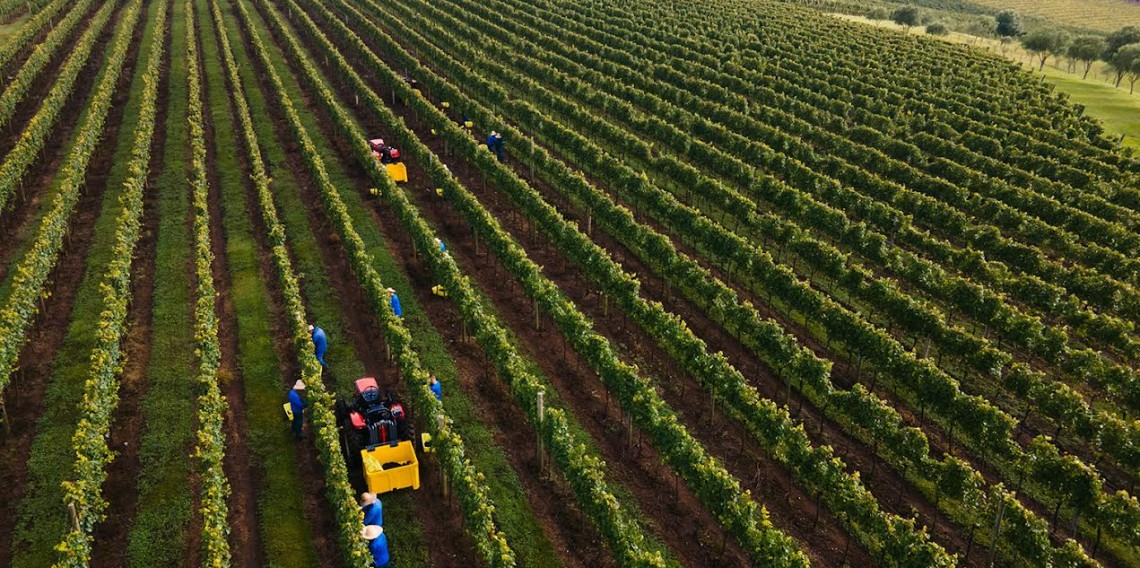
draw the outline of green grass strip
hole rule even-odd
[[[137,490],[139,494],[136,517],[128,540],[127,565],[133,568],[185,566],[186,532],[191,510],[189,453],[192,441],[193,385],[193,344],[190,291],[190,271],[189,194],[185,178],[189,163],[187,71],[185,58],[186,22],[182,3],[175,1],[172,7],[168,77],[167,116],[162,131],[166,139],[161,170],[154,185],[157,194],[158,222],[150,363],[147,372],[148,387],[139,407],[146,424],[141,443],[139,459],[142,466]]]

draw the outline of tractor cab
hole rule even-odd
[[[384,167],[387,172],[394,182],[404,183],[408,182],[406,166],[402,163],[400,151],[396,147],[386,144],[382,138],[368,140],[373,155]]]
[[[378,494],[406,487],[419,488],[418,462],[413,442],[413,429],[402,405],[390,391],[381,391],[375,378],[365,377],[355,381],[355,392],[351,401],[337,401],[336,415],[341,433],[341,443],[347,464],[361,464],[363,477],[369,491]]]

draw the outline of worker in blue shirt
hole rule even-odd
[[[487,140],[488,149],[494,153],[499,161],[503,162],[503,140],[501,135],[496,131],[492,131]]]
[[[433,374],[429,376],[429,389],[433,392],[437,399],[441,401],[442,399],[441,385]]]
[[[364,526],[372,525],[383,526],[383,513],[382,502],[376,498],[376,494],[366,492],[361,495],[361,505],[364,516]]]
[[[376,568],[386,568],[389,564],[390,558],[388,548],[387,540],[382,527],[375,525],[368,525],[363,528],[362,534],[373,557],[373,566]]]
[[[296,440],[302,440],[303,415],[303,411],[306,405],[301,396],[306,387],[302,380],[298,380],[290,391],[288,397],[293,417],[292,422],[292,428]]]
[[[327,366],[323,356],[327,350],[327,336],[322,328],[309,325],[309,330],[312,335],[312,341],[314,345],[315,355],[322,367]]]
[[[387,288],[387,292],[390,302],[391,307],[394,313],[398,317],[402,317],[402,311],[400,303],[398,296],[393,288]]]
[[[439,239],[438,237],[434,239],[434,243],[438,246],[440,251],[443,252],[447,252],[447,248],[440,238]]]

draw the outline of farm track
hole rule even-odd
[[[487,419],[494,427],[496,442],[506,453],[514,470],[519,477],[528,500],[559,553],[559,559],[565,566],[612,566],[614,562],[587,518],[571,503],[561,504],[574,499],[561,480],[549,481],[552,475],[539,471],[535,432],[518,406],[509,402],[511,397],[504,384],[495,377],[490,361],[474,343],[462,339],[462,318],[451,303],[432,294],[430,290],[436,283],[418,258],[399,251],[411,251],[414,246],[404,231],[388,229],[385,233],[389,240],[391,254],[401,258],[403,267],[435,328],[444,336],[457,365],[459,378],[464,390],[479,408],[485,409]],[[470,234],[449,232],[444,241],[453,245],[449,250],[464,251],[464,255],[454,255],[462,267],[471,268],[465,272],[474,276],[486,293],[504,284],[488,280],[499,274],[497,265],[484,254],[476,262]],[[499,313],[511,320],[513,330],[523,336],[529,335],[527,315],[516,308],[527,303],[525,296],[515,285],[509,291],[489,294]],[[380,229],[398,227],[400,221],[383,205],[367,209]],[[410,169],[412,194],[434,194],[423,170],[413,164]],[[539,340],[530,340],[527,354],[552,378],[558,373],[558,365],[542,364],[535,352],[553,353],[553,348],[536,350],[533,345]],[[355,168],[350,166],[358,188],[368,187],[368,179]],[[548,330],[538,334],[543,339],[551,338]],[[435,222],[436,227],[449,227],[447,223]],[[466,178],[469,187],[475,178]]]
[[[7,207],[0,210],[0,230],[5,231],[5,238],[0,241],[0,290],[6,290],[9,284],[7,277],[18,255],[24,252],[33,238],[38,221],[50,205],[52,181],[66,158],[69,144],[57,143],[46,148],[25,175],[23,189],[15,194]],[[56,124],[57,140],[71,140],[80,115],[89,96],[102,61],[97,55],[89,61],[77,80],[78,84],[71,94],[61,115],[72,118]],[[43,73],[12,121],[0,136],[0,155],[6,156],[19,139],[24,125],[39,109],[39,104],[53,87],[55,77],[53,71]],[[112,25],[107,26],[92,52],[102,54],[110,39]],[[52,69],[57,68],[67,56],[61,54]],[[77,42],[80,34],[76,33],[66,52]],[[85,24],[90,22],[95,10],[85,16]]]
[[[156,185],[166,142],[165,136],[153,136],[151,147],[151,156],[147,186],[152,189],[143,193],[142,228],[132,267],[132,296],[128,326],[133,331],[124,338],[125,365],[120,378],[119,404],[113,419],[109,446],[117,448],[120,455],[109,465],[103,493],[108,502],[108,521],[98,524],[93,534],[91,566],[124,566],[129,530],[136,513],[138,494],[135,490],[141,468],[139,441],[145,424],[141,403],[148,387],[146,376],[152,353],[152,319],[154,315],[154,301],[158,228],[159,224]],[[155,118],[156,124],[166,124],[168,105],[168,73],[162,72],[158,87]],[[161,39],[164,46],[163,70],[169,70],[170,46],[170,17]],[[173,3],[178,0],[154,0]]]
[[[56,367],[65,363],[63,356],[86,361],[87,352],[64,354],[65,340],[72,340],[76,349],[86,342],[69,324],[81,286],[86,282],[93,287],[105,267],[88,263],[96,237],[96,222],[104,210],[118,209],[116,204],[104,201],[104,195],[115,190],[108,188],[117,141],[144,26],[139,24],[132,32],[134,38],[118,81],[102,137],[86,168],[78,204],[69,222],[69,237],[51,274],[50,297],[30,331],[33,335],[20,352],[21,370],[5,396],[12,429],[3,443],[4,460],[0,460],[0,501],[10,505],[0,508],[0,565],[15,565],[17,548],[22,546],[15,540],[22,527],[34,526],[39,520],[22,519],[26,499],[40,497],[38,491],[54,491],[56,487],[35,489],[46,481],[35,476],[49,472],[34,472],[29,468],[30,456],[43,432],[46,416],[55,415],[63,409],[48,406],[54,403],[66,408],[77,400],[56,400],[68,395],[58,391],[67,387],[56,385]],[[122,12],[113,16],[98,44],[106,45],[119,21]],[[70,450],[70,434],[62,439],[41,441],[56,450]],[[95,57],[87,65],[92,79],[102,67],[102,57]],[[50,474],[53,478],[70,474],[70,469],[55,463]],[[60,145],[60,163],[66,158],[68,145]],[[55,416],[63,421],[78,420],[78,416]],[[45,176],[43,183],[52,185],[53,176]]]

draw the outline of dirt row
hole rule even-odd
[[[101,210],[120,128],[138,52],[143,26],[141,21],[134,30],[134,37],[105,125],[105,132],[88,165],[80,198],[70,222],[71,229],[51,277],[50,300],[43,303],[41,311],[18,358],[20,365],[3,397],[9,421],[8,428],[0,434],[0,499],[0,508],[0,565],[8,565],[13,557],[12,539],[28,473],[26,467],[31,444],[38,430],[36,424],[43,409],[43,396],[51,379],[54,360],[67,332],[72,308],[86,269],[87,254],[94,240],[95,224]],[[51,170],[42,172],[36,188],[41,194],[54,177],[55,166],[63,161],[62,144]],[[94,52],[100,54],[121,14],[112,17]],[[90,65],[82,77],[92,78],[99,68]],[[78,120],[79,113],[67,114]],[[93,58],[101,66],[102,58]],[[146,348],[136,345],[138,351]]]

